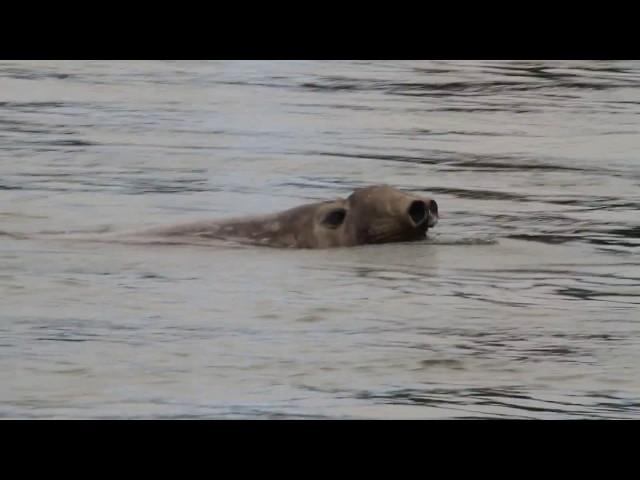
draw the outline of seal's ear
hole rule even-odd
[[[337,228],[343,223],[346,216],[348,212],[343,208],[334,208],[327,213],[322,220],[322,224],[327,227],[332,228]]]

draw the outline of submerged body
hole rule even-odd
[[[376,185],[355,190],[349,197],[308,204],[273,214],[249,217],[189,222],[166,227],[158,227],[129,232],[87,235],[73,235],[37,236],[37,238],[49,238],[86,241],[132,243],[157,243],[176,244],[189,243],[206,244],[214,240],[225,240],[256,245],[291,248],[320,248],[345,247],[369,244],[412,241],[424,239],[429,228],[434,227],[438,220],[438,205],[433,199],[401,191],[387,185]],[[26,237],[7,234],[19,239]]]

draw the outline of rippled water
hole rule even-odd
[[[640,418],[640,62],[327,62],[4,62],[0,62],[0,230],[12,233],[99,231],[170,224],[186,220],[275,211],[314,200],[348,194],[355,187],[382,182],[435,196],[440,206],[441,221],[426,242],[316,251],[242,247],[100,245],[0,237],[0,417],[15,418]]]

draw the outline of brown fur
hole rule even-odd
[[[387,185],[378,185],[355,190],[349,197],[305,205],[274,214],[261,216],[213,221],[192,222],[170,227],[155,228],[135,233],[136,238],[145,237],[162,238],[172,242],[183,240],[225,239],[278,247],[305,248],[324,248],[353,246],[367,244],[397,242],[424,239],[428,228],[435,226],[438,220],[437,206],[432,199],[401,191]],[[412,217],[412,206],[415,210]]]

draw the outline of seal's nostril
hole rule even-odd
[[[426,218],[427,216],[427,208],[425,202],[416,200],[412,202],[409,208],[408,213],[415,225],[421,224]]]
[[[438,206],[435,200],[431,200],[429,207],[429,210],[432,214],[437,216],[438,214]]]

